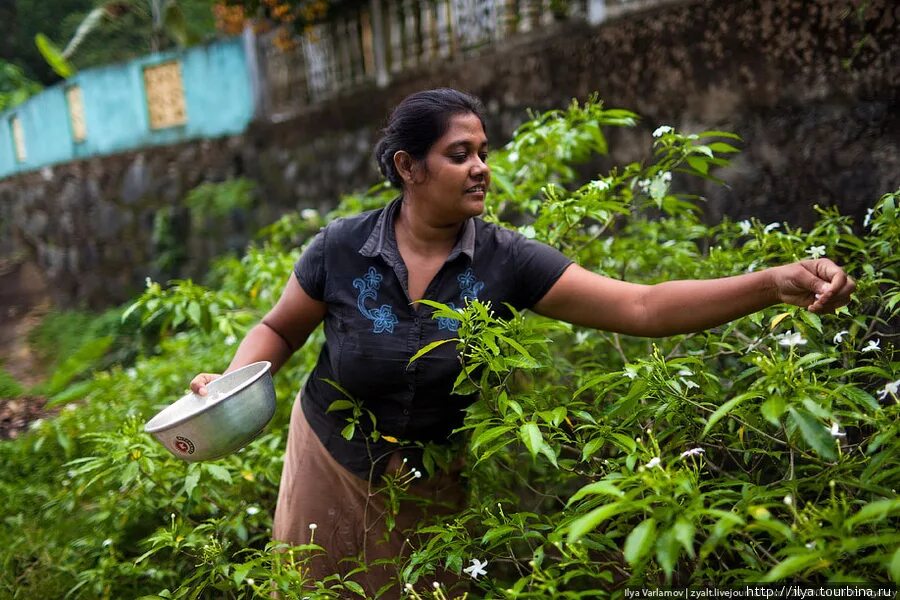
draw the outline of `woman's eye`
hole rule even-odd
[[[465,154],[456,154],[451,156],[451,158],[454,162],[458,163],[462,163],[466,161],[467,155]]]

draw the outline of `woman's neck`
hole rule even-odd
[[[456,241],[463,223],[443,224],[435,224],[429,221],[427,216],[416,210],[412,202],[404,199],[401,204],[394,226],[398,245],[405,246],[420,255],[426,256],[438,254],[447,254],[453,247]]]

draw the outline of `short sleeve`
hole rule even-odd
[[[520,234],[515,234],[514,248],[516,271],[515,281],[516,288],[513,305],[518,309],[531,308],[541,300],[573,261],[556,249],[543,243],[525,237]]]
[[[303,252],[294,267],[294,273],[301,287],[313,300],[323,301],[325,294],[325,228],[316,235]]]

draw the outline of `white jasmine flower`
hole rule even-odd
[[[255,506],[251,506],[246,509],[246,513],[251,516],[258,514],[260,511],[259,507]]]
[[[434,583],[433,581],[433,586],[435,589],[439,589],[440,587],[440,583],[436,581]]]
[[[645,191],[645,192],[649,189],[651,181],[647,179],[642,179],[637,182],[638,187],[643,191]]]
[[[862,353],[876,351],[880,350],[880,339],[875,339],[869,340],[868,344],[861,350]]]
[[[145,285],[147,288],[151,287],[152,283],[153,283],[150,277],[148,276],[146,277],[145,278]]]
[[[305,208],[300,213],[301,218],[305,220],[310,220],[314,219],[318,216],[318,212],[314,209],[310,208]]]
[[[799,345],[805,345],[807,342],[798,331],[795,333],[790,330],[776,337],[779,341],[780,346],[793,347]]]
[[[676,373],[680,376],[692,376],[693,372],[689,369],[685,368],[682,368]]]
[[[667,125],[664,125],[657,128],[652,134],[653,138],[658,138],[667,133],[670,133],[674,131],[672,127]]]
[[[477,579],[478,575],[486,575],[486,571],[484,568],[488,563],[487,561],[483,561],[483,562],[478,559],[472,559],[472,565],[462,570],[469,574],[473,579]]]
[[[749,264],[751,265],[748,265],[747,272],[754,272],[758,265],[758,262],[754,260],[754,261]]]
[[[871,223],[871,219],[874,213],[874,208],[869,208],[866,213],[863,224],[864,227],[868,227]]]
[[[405,589],[408,591],[412,591],[413,589],[413,585],[410,583],[406,583],[405,585]]]
[[[252,578],[247,578],[246,581],[247,585],[252,586],[255,584],[255,580]]]
[[[107,547],[113,543],[113,540],[110,538],[106,538],[102,543],[102,547]]]
[[[885,385],[883,389],[879,392],[878,397],[882,400],[886,399],[889,394],[897,397],[898,391],[900,388],[900,379],[899,379]]]
[[[783,499],[783,503],[788,506],[791,506],[793,503],[793,499],[791,495],[786,495]]]
[[[816,544],[815,545],[815,541],[811,541],[813,542],[810,542],[805,545],[807,549],[814,549]]]
[[[849,333],[847,330],[840,330],[833,338],[833,342],[836,346],[837,345],[843,342],[843,337]]]
[[[767,234],[774,230],[779,228],[780,224],[775,222],[769,224],[764,228],[763,233]]]
[[[226,345],[230,346],[235,344],[237,340],[236,336],[232,335],[230,335],[226,337],[224,341]]]
[[[315,523],[310,523],[308,527],[309,527],[310,530],[314,530],[313,531],[317,529],[317,524]]]
[[[660,458],[658,457],[653,457],[646,465],[646,466],[649,470],[649,468],[659,467],[661,462]]]
[[[738,226],[739,226],[742,234],[745,235],[749,234],[752,228],[752,224],[749,220],[744,220],[738,222]]]
[[[422,475],[421,471],[417,470],[415,470],[414,473],[414,477],[416,478],[420,478]]]
[[[626,365],[623,371],[623,375],[629,379],[634,380],[638,375],[638,370],[636,366],[630,365]]]
[[[609,189],[610,185],[607,181],[603,180],[595,180],[590,182],[589,186],[592,190],[599,191],[604,191]]]
[[[680,379],[683,384],[689,389],[699,388],[699,385],[691,380],[681,377]]]
[[[704,449],[700,447],[696,447],[688,450],[680,454],[680,458],[684,458],[692,456],[696,456],[700,455],[704,453]]]
[[[658,176],[665,182],[671,182],[672,178],[672,173],[668,171],[662,173]]]
[[[832,437],[846,437],[846,433],[840,431],[840,425],[836,422],[832,422],[830,429],[830,433]]]
[[[825,255],[826,249],[824,245],[820,245],[818,246],[810,246],[807,250],[809,256],[813,259],[817,259]]]

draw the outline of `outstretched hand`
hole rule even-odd
[[[853,279],[848,276],[842,268],[829,259],[823,258],[814,260],[806,260],[776,268],[775,282],[779,299],[782,302],[804,307],[812,312],[821,313],[829,313],[847,304],[856,285]]]

